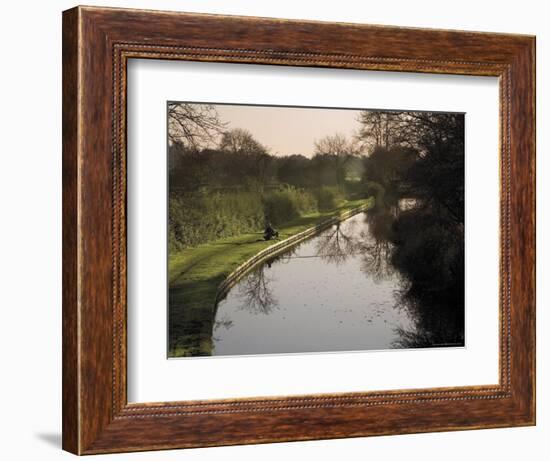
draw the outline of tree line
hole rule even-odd
[[[444,195],[463,194],[453,174],[463,166],[464,118],[462,114],[400,111],[360,111],[357,118],[358,126],[355,136],[349,138],[337,132],[314,141],[314,155],[308,157],[299,152],[285,156],[274,155],[267,146],[262,145],[246,128],[227,128],[227,123],[221,120],[213,104],[169,103],[168,108],[169,163],[170,186],[174,190],[195,190],[201,187],[238,187],[261,188],[278,183],[301,187],[337,186],[344,191],[347,182],[360,181],[388,191],[393,190],[396,182],[401,182],[400,191],[411,196],[429,198],[434,191],[453,214],[459,212]],[[418,180],[427,173],[431,178]],[[442,187],[433,187],[437,181]]]
[[[227,202],[227,216],[233,215],[232,222],[240,216],[235,211],[238,202],[244,202],[243,192],[261,196],[254,200],[257,210],[253,218],[246,218],[248,229],[258,225],[266,211],[280,209],[272,203],[285,203],[286,213],[276,212],[281,218],[294,216],[298,210],[311,210],[315,205],[310,198],[298,191],[310,192],[319,203],[324,202],[326,206],[335,203],[335,193],[356,198],[374,196],[379,207],[393,206],[401,197],[414,198],[417,204],[415,214],[429,215],[443,226],[464,226],[464,114],[411,111],[358,111],[356,135],[347,137],[336,132],[314,141],[314,155],[308,157],[299,152],[285,156],[276,155],[263,145],[245,128],[230,128],[220,117],[214,104],[169,103],[168,107],[169,165],[170,192],[175,214],[188,216],[197,200],[198,193],[205,202],[212,192],[218,194],[211,201],[215,209],[221,210],[222,204]],[[212,231],[212,236],[227,235],[228,222],[220,222],[220,215],[211,227],[225,231]],[[173,220],[181,235],[190,232],[193,224],[187,221],[184,226]],[[284,193],[267,197],[267,192],[280,190],[286,188]],[[242,231],[243,225],[234,223],[231,228]],[[197,229],[197,235],[204,234],[204,229]],[[288,201],[295,202],[292,211]],[[198,217],[203,212],[197,209]]]
[[[360,143],[354,139],[350,140],[338,133],[316,140],[314,156],[310,158],[299,152],[292,155],[278,156],[270,152],[270,148],[257,141],[249,130],[242,128],[227,129],[227,124],[221,120],[214,105],[181,103],[169,103],[168,108],[169,165],[171,190],[195,190],[204,186],[221,188],[225,187],[246,186],[252,188],[262,188],[268,185],[278,183],[301,187],[337,186],[343,190],[347,178],[353,176],[359,180],[362,168]]]

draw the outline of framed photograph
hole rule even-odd
[[[78,454],[86,454],[531,425],[535,424],[535,38],[531,36],[88,7],[76,7],[63,13],[63,449]]]

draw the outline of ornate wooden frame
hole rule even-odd
[[[535,37],[528,36],[329,23],[86,7],[79,7],[63,12],[63,449],[82,454],[298,440],[529,425],[535,424]],[[126,398],[126,326],[125,153],[126,63],[131,58],[207,61],[498,76],[500,81],[501,233],[500,328],[500,383],[495,386],[461,387],[321,395],[144,404],[128,404]]]

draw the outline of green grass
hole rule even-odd
[[[200,356],[211,356],[212,344],[212,333],[215,302],[218,287],[223,280],[242,263],[260,251],[278,242],[276,241],[263,241],[263,232],[256,232],[222,239],[171,253],[169,257],[169,312],[170,340],[169,357]],[[334,215],[358,207],[366,202],[362,200],[342,201],[337,208],[330,211],[312,213],[301,216],[279,227],[279,240],[285,239],[305,230]],[[369,199],[372,207],[373,200]]]

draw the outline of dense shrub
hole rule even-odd
[[[334,209],[342,198],[342,193],[335,187],[329,187],[325,186],[317,189],[316,188],[314,192],[317,203],[318,209],[322,211]]]
[[[259,232],[263,229],[266,217],[275,225],[279,226],[306,213],[317,210],[317,201],[311,193],[290,187],[262,194],[257,191],[244,191],[176,193],[170,195],[169,204],[169,250],[173,251],[248,232]]]
[[[364,182],[356,180],[357,181],[346,181],[344,187],[347,197],[355,199],[364,198],[368,196],[367,192],[367,188]]]
[[[264,216],[261,198],[258,194],[247,192],[209,193],[197,193],[171,194],[169,202],[169,250],[175,250],[196,245],[217,239],[249,232],[255,232],[263,226]]]
[[[273,224],[278,225],[296,218],[300,215],[317,210],[316,200],[309,192],[300,190],[290,187],[277,191],[271,192],[264,197],[264,211],[266,216]]]
[[[365,181],[367,195],[375,197],[375,207],[378,208],[382,207],[383,209],[386,205],[386,190],[384,186],[377,182],[369,180],[370,181]]]

